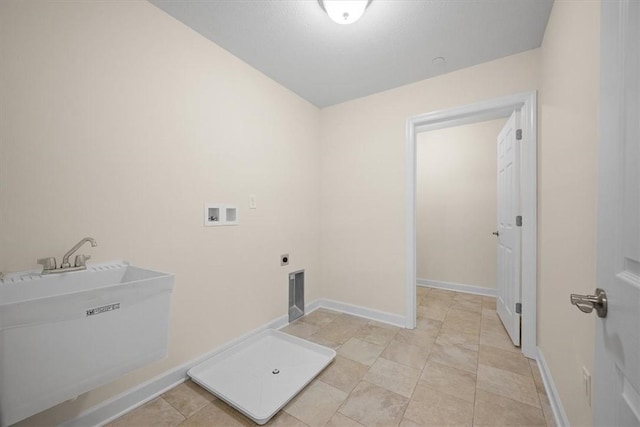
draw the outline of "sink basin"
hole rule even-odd
[[[165,357],[167,353],[170,303],[174,280],[174,275],[132,266],[127,262],[120,261],[93,265],[82,271],[45,275],[35,271],[10,274],[0,281],[0,426],[6,426],[114,380],[128,372]]]
[[[0,281],[0,307],[41,298],[46,298],[86,291],[99,288],[112,287],[139,281],[157,278],[170,275],[133,266],[125,261],[118,261],[107,263],[88,266],[87,270],[45,275],[41,275],[40,270],[10,274]]]

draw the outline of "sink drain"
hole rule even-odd
[[[279,369],[274,369],[272,372],[272,374],[276,375],[280,373]]]

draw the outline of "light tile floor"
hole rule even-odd
[[[413,331],[323,309],[317,310],[287,326],[283,331],[335,349],[338,354],[336,360],[267,424],[271,426],[345,427],[374,426],[398,426],[402,427],[458,425],[463,426],[554,426],[553,417],[536,362],[525,358],[511,343],[496,314],[494,298],[418,287],[418,327]],[[190,381],[176,387],[150,402],[111,423],[110,427],[135,426],[251,426],[256,424]]]

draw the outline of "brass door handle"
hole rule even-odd
[[[591,313],[595,308],[598,317],[603,318],[607,317],[607,305],[608,305],[606,293],[603,289],[597,288],[594,295],[590,295],[570,294],[570,300],[571,304],[576,306],[581,311],[585,313]]]

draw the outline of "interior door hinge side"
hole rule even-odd
[[[522,305],[521,303],[517,303],[516,302],[515,311],[517,314],[521,314],[522,310]]]
[[[516,140],[522,140],[522,129],[517,129],[516,132]]]

